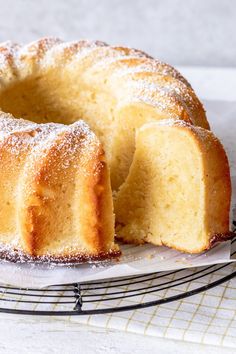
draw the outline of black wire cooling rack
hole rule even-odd
[[[0,312],[28,315],[46,315],[61,316],[103,314],[138,309],[158,305],[186,298],[208,290],[229,280],[236,276],[236,265],[232,263],[227,263],[192,269],[183,269],[167,272],[159,272],[136,276],[119,278],[103,281],[70,284],[49,287],[45,289],[23,288],[18,288],[4,285],[0,285]],[[231,253],[231,256],[236,255],[236,251]],[[236,238],[233,238],[232,244],[236,242]]]

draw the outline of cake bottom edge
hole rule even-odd
[[[30,263],[49,264],[68,265],[72,264],[75,265],[105,261],[119,260],[120,255],[121,257],[121,252],[118,247],[114,247],[114,248],[106,252],[100,252],[96,254],[91,254],[79,253],[60,255],[47,254],[38,256],[29,255],[23,251],[18,249],[14,249],[4,245],[0,245],[0,260],[9,262],[14,263]]]
[[[167,244],[163,243],[164,244],[155,244],[151,242],[148,242],[144,239],[135,240],[135,239],[124,237],[124,236],[120,234],[116,236],[116,239],[121,242],[125,244],[132,244],[137,246],[142,245],[149,243],[157,247],[164,246],[179,252],[181,252],[189,254],[200,254],[205,252],[213,248],[221,243],[232,240],[236,237],[236,232],[230,231],[223,233],[216,233],[212,235],[208,243],[204,248],[196,248],[196,249],[191,251],[191,252],[185,248],[175,247],[172,244],[171,246]]]

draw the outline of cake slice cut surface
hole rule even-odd
[[[115,210],[117,221],[117,231],[118,237],[126,242],[142,243],[149,242],[158,245],[165,245],[185,252],[196,253],[208,249],[216,242],[228,239],[232,236],[229,230],[229,216],[231,189],[229,167],[227,158],[224,149],[218,139],[209,131],[199,127],[194,127],[182,121],[167,120],[158,122],[146,124],[137,131],[136,140],[136,148],[133,161],[127,178],[116,195]]]

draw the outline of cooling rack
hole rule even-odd
[[[117,278],[104,281],[88,282],[53,286],[43,289],[27,288],[20,288],[4,285],[0,285],[0,312],[16,314],[31,315],[65,316],[66,315],[86,315],[101,314],[138,309],[151,306],[155,306],[189,297],[217,286],[231,279],[236,276],[236,263],[232,263],[213,265],[204,267],[183,269],[166,272],[158,272],[137,276]],[[233,245],[236,241],[236,237],[232,241]],[[233,251],[231,256],[235,255],[236,251]]]

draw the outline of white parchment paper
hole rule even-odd
[[[71,283],[135,275],[160,271],[168,271],[177,269],[201,266],[228,262],[232,261],[230,254],[232,253],[230,241],[218,245],[212,249],[202,254],[196,255],[190,255],[179,252],[163,247],[158,247],[151,245],[136,246],[132,245],[121,245],[121,249],[123,254],[119,262],[107,262],[74,266],[27,264],[13,264],[6,262],[0,262],[0,282],[20,287],[43,287],[51,285]],[[205,101],[204,103],[211,126],[216,135],[220,138],[224,145],[228,155],[230,163],[233,186],[233,197],[232,210],[235,203],[236,187],[236,102],[216,101]]]

